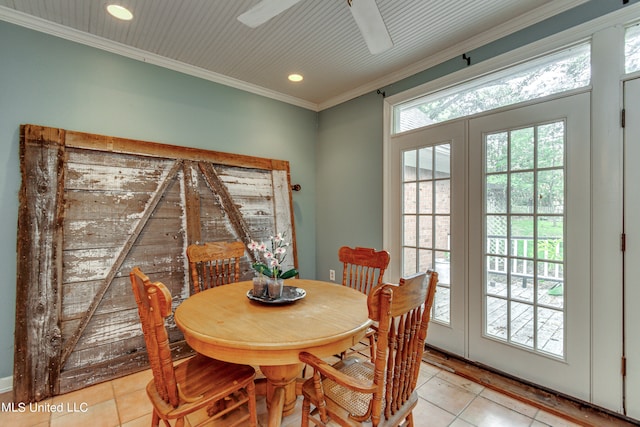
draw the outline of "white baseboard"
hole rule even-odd
[[[10,377],[6,377],[0,378],[0,393],[3,393],[8,392],[12,390],[13,382],[13,376],[8,376]]]

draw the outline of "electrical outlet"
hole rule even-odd
[[[331,281],[335,281],[335,270],[331,269],[329,271],[329,278]]]

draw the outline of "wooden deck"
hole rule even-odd
[[[554,287],[555,283],[550,282],[546,285],[539,286],[537,295],[534,295],[534,286],[530,283],[524,286],[520,283],[512,286],[510,290],[511,308],[508,302],[509,291],[507,282],[495,282],[488,287],[487,315],[488,323],[486,332],[489,336],[557,357],[563,357],[564,347],[564,295],[552,295],[548,292]],[[445,322],[449,320],[449,300],[450,294],[447,288],[439,287],[436,296],[434,318]],[[535,309],[533,303],[537,298],[537,321],[534,315]],[[509,317],[511,320],[510,331],[508,323]]]

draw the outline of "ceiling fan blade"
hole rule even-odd
[[[393,47],[393,43],[385,24],[380,13],[375,0],[350,0],[348,3],[353,16],[371,53],[376,54],[383,52]]]
[[[247,11],[240,15],[237,19],[244,24],[252,28],[255,28],[281,13],[301,1],[302,0],[262,0],[262,1]]]

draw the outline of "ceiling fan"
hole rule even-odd
[[[375,0],[346,0],[355,21],[358,26],[369,49],[372,54],[377,54],[386,51],[392,47],[393,43],[378,8]],[[238,20],[251,28],[255,28],[288,9],[303,0],[262,0],[252,8],[238,16]]]

